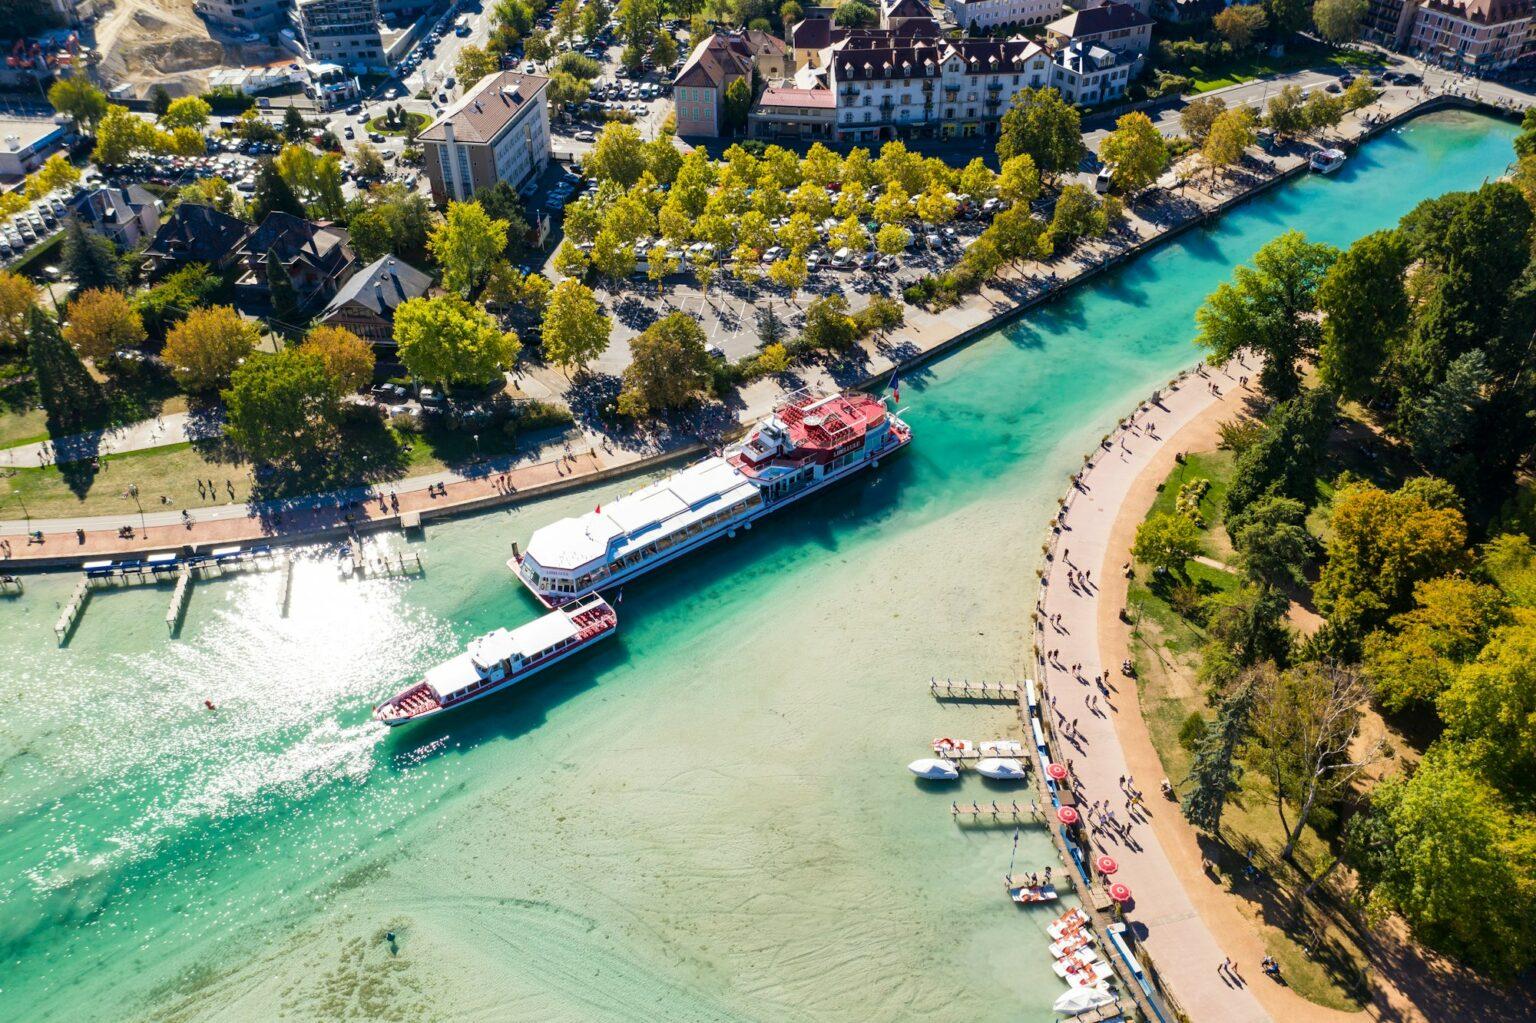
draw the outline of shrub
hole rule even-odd
[[[1181,747],[1188,751],[1193,751],[1205,735],[1207,728],[1207,724],[1200,712],[1191,712],[1179,728],[1178,741]]]
[[[1167,594],[1167,602],[1177,615],[1196,625],[1203,625],[1208,618],[1208,608],[1200,588],[1192,582],[1175,582],[1170,587]]]

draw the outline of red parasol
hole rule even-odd
[[[1097,858],[1096,866],[1100,874],[1109,875],[1116,873],[1118,869],[1118,865],[1115,859],[1108,855],[1102,855]]]
[[[1068,806],[1058,807],[1057,814],[1058,819],[1062,824],[1071,825],[1077,823],[1079,819],[1079,813],[1072,807]]]
[[[1117,902],[1124,903],[1131,901],[1131,890],[1124,884],[1118,882],[1109,886],[1108,893],[1111,898]]]
[[[1064,764],[1053,762],[1047,766],[1047,772],[1050,777],[1058,781],[1065,780],[1068,775],[1068,771]]]

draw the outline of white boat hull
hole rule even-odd
[[[957,780],[959,776],[959,772],[955,765],[947,761],[937,758],[924,758],[914,761],[908,765],[908,769],[919,778],[926,780],[942,781]]]
[[[1056,999],[1052,1009],[1057,1013],[1067,1015],[1076,1015],[1112,1004],[1116,1000],[1106,987],[1096,986],[1076,989],[1064,993]]]
[[[1017,781],[1025,780],[1026,772],[1022,764],[1019,760],[1011,758],[983,758],[976,763],[977,771],[985,777],[996,780]]]
[[[522,573],[519,558],[513,557],[505,564],[545,607],[557,607],[592,593],[609,591],[621,586],[683,555],[691,552],[741,528],[750,528],[753,523],[763,517],[864,470],[878,465],[880,459],[898,451],[910,443],[910,434],[904,438],[893,432],[890,436],[892,442],[863,461],[852,463],[813,482],[798,491],[752,509],[738,517],[721,522],[686,541],[678,543],[650,558],[606,577],[585,589],[574,593],[549,594],[536,589]]]

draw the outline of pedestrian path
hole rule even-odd
[[[148,449],[187,442],[196,438],[187,413],[181,412],[101,431],[30,443],[0,449],[0,468],[33,468],[52,464],[86,460],[94,457]]]
[[[1260,976],[1257,963],[1239,964],[1236,978],[1220,967],[1228,955],[1196,909],[1151,826],[1150,814],[1178,812],[1157,794],[1160,778],[1133,778],[1116,722],[1122,715],[1140,721],[1133,683],[1122,675],[1119,664],[1104,664],[1101,657],[1099,584],[1105,573],[1121,569],[1107,564],[1116,518],[1134,482],[1173,436],[1238,385],[1239,365],[1227,370],[1203,369],[1185,376],[1175,388],[1165,389],[1116,430],[1072,483],[1042,582],[1036,668],[1079,788],[1078,806],[1101,803],[1124,828],[1123,832],[1095,813],[1102,824],[1090,829],[1096,852],[1114,857],[1120,866],[1115,879],[1129,886],[1135,901],[1127,915],[1170,992],[1189,1019],[1257,1023],[1271,1019],[1246,985]],[[1127,787],[1146,793],[1145,808],[1131,805]]]

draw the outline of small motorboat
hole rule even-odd
[[[983,740],[978,745],[978,751],[981,755],[991,757],[1020,757],[1024,752],[1023,744],[1019,740],[1003,739]]]
[[[923,758],[914,761],[908,765],[910,771],[916,776],[925,780],[957,780],[959,776],[959,771],[953,763],[941,758]]]
[[[1054,958],[1062,958],[1088,946],[1092,944],[1095,940],[1092,932],[1086,929],[1080,929],[1053,943],[1049,947]]]
[[[1046,929],[1053,940],[1060,940],[1087,927],[1090,917],[1080,908],[1074,908],[1052,922]]]
[[[1341,150],[1334,147],[1317,151],[1310,156],[1309,161],[1312,170],[1324,174],[1331,174],[1340,168],[1346,159],[1346,154]]]
[[[1116,1000],[1106,986],[1097,986],[1074,989],[1063,994],[1053,1003],[1053,1009],[1056,1013],[1066,1015],[1076,1015],[1112,1004]]]
[[[989,757],[981,759],[976,764],[977,771],[983,776],[991,779],[1017,781],[1026,779],[1026,772],[1024,766],[1018,759],[1010,758]]]
[[[1011,899],[1015,902],[1021,904],[1034,904],[1057,900],[1059,896],[1054,886],[1049,884],[1010,886],[1008,892]]]

